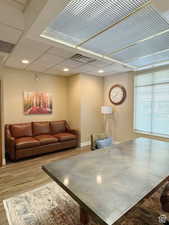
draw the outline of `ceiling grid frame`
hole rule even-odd
[[[137,69],[137,67],[136,66],[132,66],[134,65],[133,62],[134,61],[138,59],[149,57],[151,57],[151,56],[155,58],[157,54],[161,55],[159,54],[165,55],[161,53],[167,52],[166,53],[166,56],[168,54],[168,50],[161,50],[163,51],[152,53],[154,54],[142,55],[143,56],[129,58],[129,60],[123,61],[116,58],[112,58],[115,56],[111,56],[126,49],[129,47],[134,46],[137,44],[139,44],[148,40],[149,39],[154,38],[154,36],[158,36],[162,35],[167,32],[169,32],[169,30],[165,30],[165,31],[159,33],[155,35],[149,36],[144,39],[139,40],[135,42],[134,42],[128,46],[121,48],[120,48],[115,51],[111,52],[111,54],[104,55],[93,52],[93,55],[92,52],[90,50],[81,48],[82,46],[79,47],[78,45],[72,48],[72,52],[76,52],[74,51],[80,52],[85,55],[85,53],[90,55],[92,58],[92,54],[94,58],[96,57],[99,61],[99,57],[101,61],[104,60],[106,60],[108,64],[113,66],[113,61],[116,68],[117,63],[121,63],[120,64],[132,69]],[[37,62],[37,66],[38,64],[40,69],[40,62],[43,65],[43,59],[41,60],[42,57],[46,55],[47,55],[49,50],[46,51],[48,52],[43,52],[43,54],[36,54],[38,57],[32,61],[33,57],[30,58],[30,62],[32,62],[28,65],[27,65],[25,69],[27,69],[28,67],[32,68],[31,67],[32,64]],[[49,44],[51,47],[48,48],[52,50],[53,49],[55,44],[53,43],[51,41],[47,41],[46,39],[46,43]],[[56,64],[49,67],[42,72],[48,71],[51,68],[53,68],[59,64],[57,63]],[[32,39],[32,40],[38,40],[38,35],[36,39],[36,34],[35,34]],[[68,48],[63,46],[63,43],[55,46],[62,46],[67,50],[68,50]],[[149,0],[147,4],[147,7],[149,4],[150,6],[152,1]],[[53,12],[53,19],[56,14],[60,12],[58,10],[55,14]],[[39,32],[39,36],[40,36],[40,32],[45,28],[42,28],[41,31],[39,29],[37,33]],[[98,72],[97,68],[95,65],[95,69],[97,73]],[[15,61],[17,58],[17,54],[15,54],[14,57],[16,57]],[[64,10],[64,8],[60,9],[60,10],[61,13],[62,12],[61,10]],[[59,51],[58,54],[56,51],[56,56],[59,55]],[[159,10],[160,17],[162,15]],[[66,61],[64,57],[63,65],[65,61]],[[105,68],[101,66],[100,68],[104,69]],[[48,18],[48,25],[50,21]],[[131,29],[132,31],[132,26],[128,29]],[[80,72],[80,67],[78,68],[79,72]],[[120,21],[117,25],[118,28]],[[21,57],[25,56],[23,55],[21,54]],[[30,37],[31,40],[31,34],[28,38]],[[129,2],[131,1],[132,3],[132,0],[129,0]],[[27,54],[27,55],[29,58],[29,54]],[[52,58],[50,59],[53,61],[54,61]],[[43,27],[47,26],[47,22],[46,25]],[[56,62],[57,62],[57,58],[56,57]],[[155,7],[155,9],[159,9],[157,8]],[[66,65],[65,63],[65,67],[66,69]],[[80,2],[80,0],[77,0],[78,1]],[[113,0],[109,0],[112,1],[113,3]],[[147,64],[149,61],[148,59]],[[105,71],[105,74],[106,76],[106,72]],[[12,0],[10,1],[15,1],[13,0]],[[50,42],[52,43],[50,45]],[[154,8],[154,3],[153,6]],[[125,35],[125,30],[124,33]],[[168,59],[167,61],[169,62]],[[12,61],[11,64],[12,66]],[[49,64],[51,65],[50,62]],[[67,4],[69,4],[68,2]],[[169,22],[168,20],[167,22]],[[45,43],[45,39],[44,42]],[[16,60],[16,64],[17,62]],[[36,61],[40,61],[38,62]],[[149,63],[148,65],[150,65]],[[106,71],[106,69],[104,70]],[[119,1],[120,3],[120,0]],[[133,1],[134,3],[134,0]],[[127,21],[127,18],[126,19]],[[165,19],[166,21],[166,18]],[[124,20],[125,22],[125,19]],[[141,34],[141,31],[140,32]],[[105,40],[106,42],[106,39]],[[132,39],[131,40],[132,42]],[[118,45],[117,46],[118,48]],[[111,51],[111,48],[110,49]],[[20,61],[21,63],[21,60]],[[71,69],[70,70],[71,72]],[[72,71],[73,73],[73,70]]]

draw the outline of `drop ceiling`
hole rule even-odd
[[[14,5],[15,3],[15,6],[19,9],[24,10],[26,6],[27,5],[29,0],[8,0],[6,1],[13,2]]]
[[[142,65],[131,62],[134,60],[142,57],[159,53],[169,47],[168,45],[169,27],[169,22],[155,6],[151,0],[107,0],[78,0],[80,1],[71,0],[66,6],[54,19],[41,34],[42,38],[50,39],[57,42],[60,42],[78,49],[90,51],[95,54],[99,54],[108,59],[116,60],[123,64],[136,69]]]
[[[44,0],[30,1],[30,4],[23,0],[6,0],[9,2],[17,2],[24,7],[27,6],[24,11],[22,9],[22,16],[19,9],[15,8],[16,17],[15,21],[8,14],[0,15],[0,31],[5,29],[5,32],[0,32],[0,40],[6,40],[16,45],[13,51],[4,62],[6,66],[13,67],[35,72],[68,76],[73,74],[82,73],[101,76],[107,76],[116,73],[130,71],[161,62],[169,61],[169,25],[166,14],[169,9],[169,5],[160,9],[156,3],[159,0],[77,0],[55,0]],[[92,59],[90,63],[78,62],[71,59],[75,54],[80,54]],[[30,63],[28,65],[21,63],[22,59],[28,59]],[[10,24],[6,25],[3,21],[7,21],[6,16],[9,16],[8,20]],[[63,72],[64,68],[69,68],[69,71]],[[166,0],[161,0],[165,6]],[[97,71],[104,70],[102,74]],[[30,24],[25,30],[25,25]]]

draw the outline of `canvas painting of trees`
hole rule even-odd
[[[49,93],[41,92],[24,92],[24,113],[25,115],[36,114],[51,114],[52,112],[52,98],[50,94]]]

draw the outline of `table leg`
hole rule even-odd
[[[88,225],[89,221],[89,217],[88,213],[84,208],[80,207],[80,219],[81,225]]]

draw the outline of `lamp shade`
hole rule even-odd
[[[101,113],[104,114],[112,114],[113,110],[111,106],[102,106],[101,109]]]

